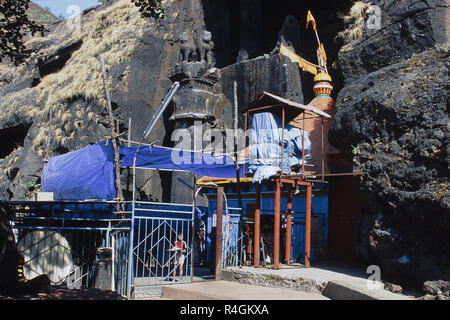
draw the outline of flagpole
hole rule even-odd
[[[319,46],[320,46],[321,43],[319,38],[318,33],[316,29],[314,29],[316,36]]]
[[[313,28],[315,32],[316,37],[319,45],[320,45],[320,40],[318,35],[316,22],[310,10],[308,10],[307,16],[307,20],[306,27],[307,29],[310,23],[311,23]]]
[[[307,22],[306,27],[308,28],[310,21],[311,23],[315,33],[318,44],[319,49],[317,55],[318,61],[318,65],[319,63],[320,67],[325,69],[326,73],[328,73],[327,67],[325,61],[323,60],[324,58],[319,53],[321,46],[321,42],[318,34],[317,27],[315,20],[311,12],[309,11],[308,10],[307,18]]]

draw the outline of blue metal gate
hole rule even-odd
[[[131,244],[129,254],[129,259],[132,263],[128,271],[129,290],[127,295],[130,297],[134,288],[138,286],[159,286],[173,282],[191,282],[193,278],[193,208],[192,205],[135,201],[132,205],[132,221]],[[185,253],[181,254],[173,250],[180,234],[184,243]]]

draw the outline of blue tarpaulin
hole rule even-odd
[[[102,142],[65,154],[50,158],[44,169],[42,176],[42,192],[54,192],[54,200],[75,200],[98,199],[110,200],[116,197],[114,162],[114,151],[111,143]],[[232,158],[227,156],[216,157],[211,155],[167,148],[143,146],[139,147],[130,147],[120,146],[120,158],[122,167],[132,167],[134,158],[137,150],[136,167],[156,169],[182,170],[201,175],[222,178],[236,178],[236,168]],[[240,165],[240,177],[244,176],[243,165]]]
[[[311,150],[311,144],[308,133],[298,128],[292,126],[288,124],[285,127],[283,136],[282,122],[277,116],[269,112],[254,114],[250,134],[250,165],[249,170],[253,175],[253,182],[260,182],[274,175],[280,170],[281,164],[281,151],[283,138],[284,138],[283,161],[283,174],[291,174],[291,167],[302,164],[302,146],[304,142],[305,153],[305,157],[309,157]]]
[[[103,141],[96,144],[68,153],[50,158],[44,169],[42,176],[42,191],[47,192],[54,192],[54,200],[72,200],[103,199],[110,200],[116,197],[114,165],[114,152],[110,141],[108,144]]]
[[[206,153],[194,152],[177,149],[158,147],[141,146],[140,148],[136,147],[121,147],[120,152],[121,166],[126,167],[132,167],[135,154],[138,149],[136,160],[136,167],[144,168],[159,169],[180,170],[192,172],[199,175],[220,178],[236,178],[236,165],[232,158],[228,156],[216,156]],[[240,177],[244,177],[243,166],[240,163]]]

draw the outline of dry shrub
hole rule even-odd
[[[86,100],[96,100],[102,105],[107,105],[104,96],[101,66],[98,57],[102,55],[107,66],[111,67],[129,58],[133,52],[138,41],[143,35],[143,30],[146,24],[145,20],[141,18],[137,8],[128,0],[119,0],[107,8],[94,13],[91,17],[82,24],[82,29],[72,33],[70,41],[82,40],[83,44],[72,56],[67,62],[63,69],[56,73],[49,75],[43,79],[39,86],[38,103],[46,98],[46,107],[57,104],[62,101],[76,97],[82,97]]]
[[[368,2],[356,1],[353,5],[347,15],[341,13],[340,18],[343,20],[347,27],[346,29],[338,34],[338,37],[343,38],[346,43],[349,43],[357,40],[361,38],[365,27],[366,19],[366,12],[372,4]]]
[[[62,146],[67,146],[68,140],[74,137],[71,131],[81,127],[86,114],[89,120],[95,120],[96,116],[93,112],[89,112],[85,109],[74,112],[65,112],[68,100],[81,98],[87,101],[94,101],[101,106],[106,106],[103,81],[99,56],[103,56],[107,69],[127,61],[133,53],[138,42],[143,36],[145,27],[149,26],[149,22],[142,18],[137,8],[128,0],[117,0],[110,6],[104,9],[90,12],[88,18],[83,19],[82,29],[73,31],[67,39],[52,46],[38,51],[32,58],[37,58],[43,55],[50,54],[59,48],[66,46],[82,39],[82,46],[73,53],[62,69],[55,73],[45,76],[35,88],[36,104],[40,104],[42,108],[32,108],[27,112],[34,117],[47,117],[50,108],[53,108],[53,124],[56,129],[52,135],[56,143]],[[41,125],[32,144],[35,151],[45,143],[44,126]],[[42,40],[36,38],[29,41],[26,45],[31,46]],[[109,77],[107,85],[112,89],[112,81]],[[20,101],[13,97],[9,97],[19,105]],[[49,35],[49,37],[56,37],[59,35]],[[125,74],[130,74],[126,70]]]

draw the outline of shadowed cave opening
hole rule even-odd
[[[19,147],[23,147],[24,141],[27,135],[28,131],[31,126],[32,125],[23,123],[18,125],[0,130],[0,141],[2,141],[2,146],[0,149],[0,159],[5,157],[9,155],[13,152],[15,148]]]
[[[320,39],[323,43],[328,57],[328,68],[333,81],[334,91],[332,96],[336,96],[343,85],[342,74],[335,64],[339,51],[343,44],[337,35],[346,28],[340,14],[348,13],[354,1],[330,0],[314,0],[298,1],[280,0],[275,2],[266,0],[233,0],[216,5],[210,0],[201,0],[205,11],[205,27],[212,32],[213,36],[216,67],[221,68],[237,62],[243,51],[245,58],[252,59],[272,52],[277,43],[279,33],[287,16],[291,15],[298,20],[299,28],[300,46],[298,54],[307,60],[316,64],[317,60],[316,51],[318,46],[315,34],[311,26],[306,30],[306,20],[308,9],[312,12],[316,21]],[[311,100],[314,96],[312,90],[304,90],[312,86],[312,78],[307,74],[301,73],[305,100]]]
[[[73,53],[79,49],[84,41],[80,40],[69,45],[59,49],[50,56],[46,56],[41,58],[37,65],[39,72],[40,78],[34,78],[31,86],[36,87],[40,82],[42,78],[50,74],[58,72],[64,67],[67,61],[71,58]]]

